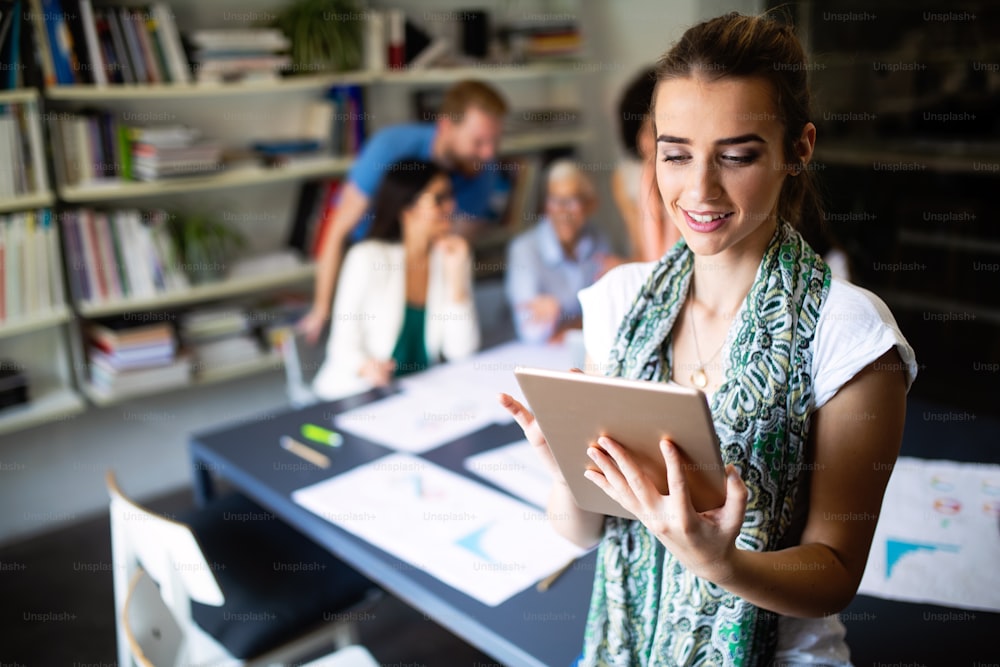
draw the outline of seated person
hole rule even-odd
[[[374,200],[374,216],[370,238],[351,247],[346,256],[333,305],[333,325],[324,361],[312,385],[319,398],[332,400],[389,384],[393,377],[423,369],[441,359],[454,360],[473,354],[479,346],[479,330],[473,301],[471,255],[467,242],[452,232],[452,215],[455,205],[448,174],[433,163],[408,159],[389,166]]]
[[[597,202],[592,181],[570,160],[556,160],[548,170],[545,215],[535,227],[514,239],[509,246],[505,280],[506,293],[513,312],[517,336],[524,342],[540,342],[561,339],[566,330],[581,327],[581,311],[576,292],[590,285],[620,259],[611,255],[606,237],[587,220],[596,208]]]

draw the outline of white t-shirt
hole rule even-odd
[[[908,390],[918,371],[914,353],[900,331],[891,313],[882,300],[871,292],[834,277],[819,317],[815,334],[812,370],[816,409],[820,408],[860,371],[895,345],[904,366]],[[656,262],[626,264],[615,268],[593,285],[579,292],[578,297],[582,305],[584,346],[590,359],[601,366],[606,363],[619,326]],[[844,639],[846,630],[837,616],[813,619],[779,617],[777,652],[775,658],[777,664],[840,667],[850,667],[849,651]]]

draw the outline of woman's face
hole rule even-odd
[[[769,242],[774,230],[778,197],[783,181],[794,168],[785,161],[782,149],[784,126],[778,119],[769,83],[759,78],[728,78],[712,81],[689,77],[663,81],[658,86],[655,99],[656,173],[658,186],[666,212],[694,253],[703,256],[742,251],[757,252]]]
[[[405,229],[415,233],[424,238],[435,239],[450,232],[452,225],[452,216],[455,207],[455,203],[450,181],[445,175],[438,175],[432,179],[418,196],[414,203],[404,211],[402,219]]]

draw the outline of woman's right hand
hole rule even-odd
[[[396,363],[394,359],[383,361],[372,359],[368,359],[362,366],[358,372],[359,376],[364,378],[371,382],[375,387],[382,387],[386,386],[390,383],[395,371]]]
[[[541,458],[546,468],[552,475],[555,480],[565,484],[565,480],[561,471],[533,414],[523,405],[507,393],[500,393],[499,399],[502,406],[510,413],[521,428],[526,438],[534,450]]]
[[[297,331],[301,332],[309,344],[315,344],[318,340],[319,336],[326,324],[328,317],[326,314],[319,312],[316,308],[312,308],[309,312],[298,321],[295,327]]]

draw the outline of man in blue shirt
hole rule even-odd
[[[570,160],[558,160],[551,165],[547,178],[546,214],[536,226],[513,240],[508,250],[508,261],[505,274],[507,297],[512,309],[518,337],[525,342],[541,342],[560,339],[566,330],[581,327],[581,307],[577,299],[577,293],[594,282],[610,268],[622,261],[611,254],[607,238],[587,220],[596,208],[596,198],[592,181]]]
[[[312,309],[297,325],[310,341],[316,340],[329,317],[340,263],[348,238],[358,240],[366,236],[370,222],[366,213],[387,169],[402,159],[420,159],[437,162],[450,171],[460,226],[489,217],[491,195],[497,184],[497,170],[491,168],[496,155],[507,105],[495,89],[479,81],[461,81],[447,90],[435,124],[404,124],[385,128],[367,140],[355,161],[341,190],[329,231],[319,251]]]

